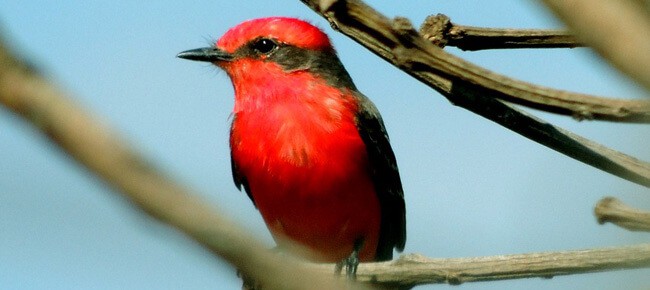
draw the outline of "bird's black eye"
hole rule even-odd
[[[251,44],[251,48],[255,51],[261,54],[268,54],[274,50],[278,47],[278,45],[274,40],[266,38],[261,38],[257,40],[256,40]]]

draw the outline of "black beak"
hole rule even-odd
[[[217,48],[213,47],[207,47],[205,48],[201,48],[184,51],[177,54],[177,57],[190,60],[199,61],[213,62],[222,61],[230,61],[234,58],[232,54]]]

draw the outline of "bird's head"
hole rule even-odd
[[[211,47],[188,50],[177,54],[178,57],[191,60],[211,62],[226,71],[232,80],[236,90],[240,83],[252,88],[251,84],[264,84],[273,78],[290,77],[296,73],[308,73],[325,81],[329,84],[341,88],[354,88],[352,81],[338,59],[327,35],[317,27],[305,21],[293,18],[283,17],[270,17],[246,21],[230,29]]]

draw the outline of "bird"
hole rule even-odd
[[[245,21],[231,28],[210,47],[189,50],[179,53],[177,57],[190,60],[209,62],[226,72],[234,87],[234,107],[231,115],[230,144],[231,166],[234,183],[239,190],[244,190],[260,213],[278,248],[315,262],[336,262],[338,272],[344,263],[348,273],[355,272],[359,262],[392,260],[394,250],[403,251],[406,240],[406,226],[404,194],[397,164],[382,117],[374,104],[358,90],[337,55],[328,36],[319,28],[304,20],[288,17],[267,17]]]

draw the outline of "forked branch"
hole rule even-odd
[[[586,117],[647,122],[650,118],[650,103],[643,101],[631,101],[615,100],[593,97],[577,100],[567,97],[565,92],[512,81],[508,78],[493,73],[445,52],[440,48],[423,39],[405,19],[390,20],[359,0],[335,1],[300,0],[324,17],[336,28],[389,62],[435,89],[456,105],[460,106],[495,122],[537,142],[573,158],[620,177],[645,186],[650,187],[650,164],[608,148],[533,117],[503,101],[522,103],[524,99],[531,101],[527,105],[557,112],[559,108],[570,108],[571,114]],[[554,95],[549,95],[548,91],[554,91]],[[503,83],[512,83],[505,87]]]
[[[496,74],[469,63],[458,62],[458,65],[477,72],[483,71],[483,75],[487,78],[493,79],[507,96],[504,100],[554,113],[572,113],[573,117],[579,120],[592,119],[626,122],[641,122],[646,123],[650,121],[650,101],[644,100],[634,100],[612,99],[592,96],[573,92],[563,91],[538,86]],[[581,46],[574,37],[564,31],[554,30],[528,30],[484,28],[454,25],[447,16],[439,14],[427,18],[420,28],[420,35],[439,47],[450,46],[457,46],[462,49],[470,50],[504,48],[547,48],[572,47]],[[467,80],[472,83],[480,83],[480,80],[472,80],[476,77],[469,75]],[[632,109],[636,112],[623,117],[628,109]],[[429,65],[435,66],[437,64],[431,63]]]

